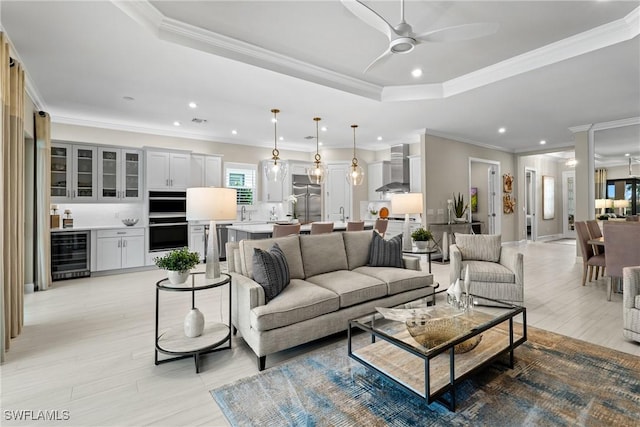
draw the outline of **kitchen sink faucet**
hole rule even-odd
[[[246,213],[246,206],[242,204],[240,214],[240,219],[241,221],[245,221]]]

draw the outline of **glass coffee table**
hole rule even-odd
[[[525,308],[495,300],[483,299],[491,302],[493,306],[473,306],[468,310],[459,310],[448,305],[428,306],[426,297],[385,311],[385,317],[379,311],[349,321],[348,338],[348,352],[349,356],[403,388],[425,400],[428,405],[436,401],[455,412],[456,402],[456,385],[472,374],[495,361],[503,355],[508,353],[508,364],[511,369],[514,365],[514,350],[527,340]],[[355,339],[356,330],[361,330],[370,335],[370,340]]]

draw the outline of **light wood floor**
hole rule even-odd
[[[192,358],[154,366],[154,330],[155,282],[164,276],[160,270],[57,282],[52,289],[25,296],[25,326],[22,334],[14,340],[1,368],[1,405],[3,410],[69,410],[70,421],[17,423],[6,419],[6,412],[2,413],[1,425],[73,425],[82,426],[161,425],[227,425],[224,417],[209,394],[209,390],[257,372],[255,357],[240,338],[233,338],[233,349],[203,357],[201,373],[196,375]],[[622,335],[621,295],[614,294],[611,302],[606,302],[606,283],[604,278],[581,287],[581,265],[576,263],[575,246],[556,243],[529,243],[520,247],[525,255],[525,301],[530,325],[640,356],[640,344],[626,341]],[[162,321],[179,324],[189,308],[190,300],[183,295],[169,294],[163,301]],[[226,308],[219,289],[200,295],[196,303],[208,319],[217,319]],[[340,336],[267,357],[267,367],[345,338]],[[433,262],[434,279],[446,287],[450,265]]]

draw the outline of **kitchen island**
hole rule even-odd
[[[246,239],[250,239],[253,240],[270,238],[272,235],[274,223],[250,224],[235,223],[227,227],[229,234],[229,241],[238,241]],[[334,231],[345,231],[347,226],[347,222],[334,222]],[[301,234],[310,234],[311,224],[302,224],[300,229]],[[365,229],[373,229],[375,221],[365,220]]]

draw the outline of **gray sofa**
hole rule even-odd
[[[373,267],[367,265],[373,230],[313,235],[296,235],[260,240],[248,240],[227,243],[227,255],[228,269],[232,277],[232,320],[235,332],[240,331],[242,337],[256,354],[260,371],[264,369],[267,355],[348,329],[348,320],[373,312],[377,306],[388,307],[404,303],[412,300],[433,295],[433,275],[420,271],[419,258],[407,258],[403,259],[405,268]],[[253,280],[252,265],[254,248],[268,250],[276,241],[286,257],[291,279],[289,285],[266,305],[263,287]]]
[[[626,338],[640,342],[640,266],[628,267],[623,268],[623,333]]]

